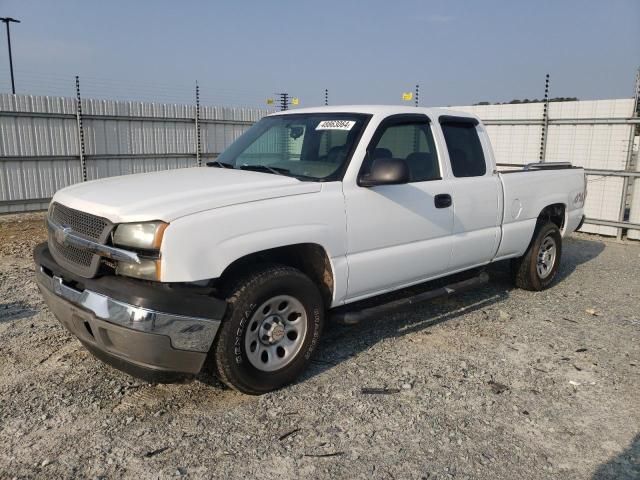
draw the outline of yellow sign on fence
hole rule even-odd
[[[413,93],[411,92],[404,92],[402,95],[402,100],[407,101],[411,101],[413,98]]]

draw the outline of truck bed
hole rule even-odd
[[[521,255],[526,248],[534,230],[539,213],[547,206],[558,205],[564,213],[562,235],[574,231],[582,220],[582,211],[585,197],[584,193],[585,185],[584,169],[564,162],[541,164],[537,163],[522,165],[506,164],[506,169],[497,171],[503,190],[503,215],[502,240],[495,260]],[[505,167],[505,163],[498,166]]]

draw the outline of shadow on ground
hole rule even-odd
[[[509,297],[510,291],[514,289],[509,261],[503,261],[491,265],[487,270],[490,275],[490,282],[474,290],[459,294],[448,299],[437,299],[394,312],[393,314],[383,315],[365,320],[360,324],[348,326],[329,323],[323,335],[323,340],[312,362],[312,366],[300,381],[320,374],[347,359],[354,356],[387,338],[398,337],[414,332],[424,330],[441,323],[452,320],[464,314],[484,309],[493,305],[501,303]],[[556,283],[562,282],[574,272],[578,266],[594,259],[604,250],[605,246],[603,242],[574,238],[569,238],[564,245],[561,267],[558,273]],[[431,288],[426,284],[425,289]]]
[[[513,286],[509,261],[494,263],[487,269],[491,279],[489,283],[479,288],[455,296],[448,299],[437,299],[394,312],[394,313],[370,318],[357,325],[343,325],[327,322],[321,343],[312,361],[312,365],[298,382],[301,382],[320,374],[387,338],[400,337],[413,332],[426,330],[435,325],[455,319],[464,314],[480,310],[502,302],[508,298]],[[577,238],[570,238],[564,245],[562,264],[556,282],[561,282],[574,272],[577,267],[596,258],[605,248],[605,243]],[[225,388],[211,373],[210,364],[204,373],[198,376],[198,380],[215,388]],[[425,284],[422,289],[427,290],[435,287]]]
[[[561,264],[556,281],[557,283],[561,282],[575,271],[578,266],[588,262],[598,257],[605,248],[605,243],[601,241],[583,239],[585,238],[571,237],[563,241],[563,248]]]
[[[593,480],[628,480],[640,478],[640,433],[633,440],[628,448],[619,455],[613,458],[605,464],[600,465],[593,476]]]

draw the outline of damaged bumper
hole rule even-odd
[[[226,301],[161,284],[156,285],[122,277],[110,276],[93,279],[80,278],[63,269],[52,258],[45,243],[37,247],[34,253],[37,284],[47,304],[59,321],[97,357],[107,363],[134,376],[150,381],[161,382],[173,381],[182,377],[197,374],[202,368],[226,310]]]

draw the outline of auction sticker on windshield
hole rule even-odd
[[[316,130],[350,130],[354,126],[356,122],[351,120],[326,120],[320,122],[316,128]]]

